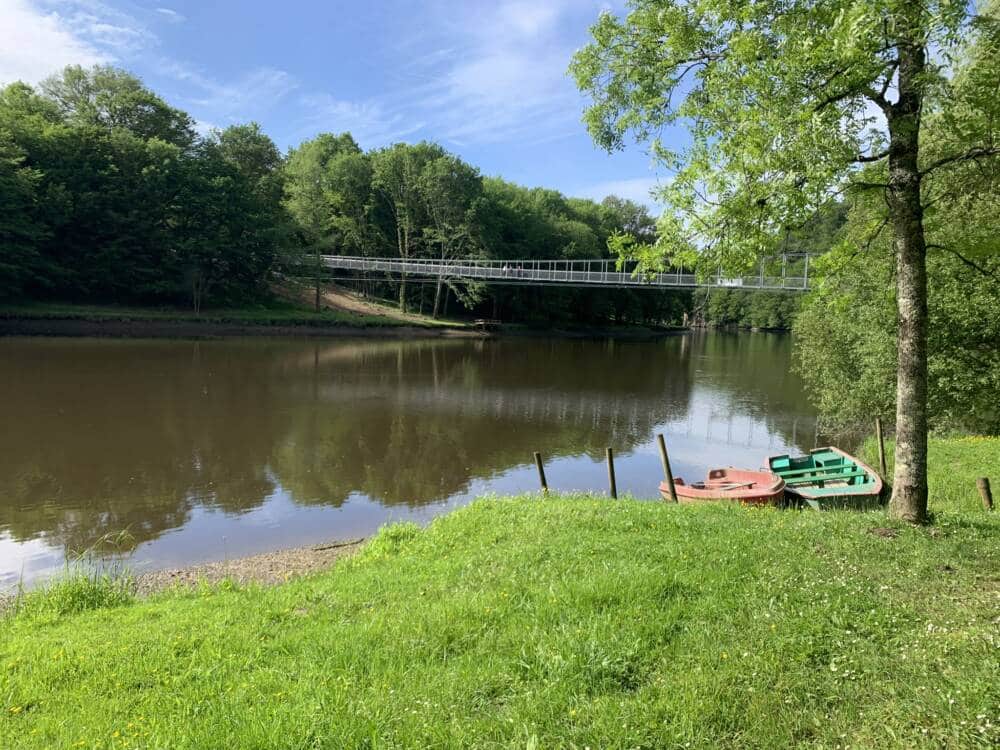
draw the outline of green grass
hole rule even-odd
[[[929,509],[933,513],[943,510],[948,511],[976,513],[982,510],[982,502],[975,480],[980,477],[991,477],[995,499],[1000,499],[1000,436],[965,436],[947,438],[933,437],[929,439],[928,460]],[[862,446],[859,457],[877,470],[878,466],[878,454],[875,439],[870,437]],[[894,465],[894,441],[886,440],[887,474],[891,483]]]
[[[387,527],[359,554],[326,573],[268,589],[227,585],[69,614],[42,607],[0,621],[0,747],[298,748],[405,747],[818,747],[994,747],[1000,739],[998,724],[997,596],[1000,591],[1000,522],[997,515],[964,509],[961,498],[934,501],[936,525],[917,529],[892,523],[880,512],[801,512],[604,500],[584,496],[484,498],[421,529],[411,525]],[[934,469],[972,479],[1000,457],[1000,442],[981,453],[958,444],[956,465]]]
[[[203,309],[199,314],[187,309],[88,305],[57,303],[33,303],[0,307],[0,317],[27,319],[58,320],[119,321],[187,322],[238,324],[270,326],[355,326],[366,327],[412,325],[421,326],[425,323],[405,323],[387,316],[357,314],[345,311],[329,309],[317,312],[310,308],[278,300],[268,303],[240,308]]]

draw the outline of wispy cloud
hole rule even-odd
[[[513,0],[502,0],[491,6],[467,7],[456,13],[452,5],[447,9],[448,17],[441,21],[462,51],[441,68],[435,82],[437,90],[430,100],[431,107],[438,115],[438,125],[443,136],[458,143],[483,142],[522,138],[527,132],[537,138],[551,133],[577,118],[576,91],[566,76],[566,65],[573,48],[563,33],[562,21],[575,4],[566,0],[556,0],[543,4]]]
[[[351,132],[362,147],[369,148],[403,140],[423,129],[426,122],[408,117],[402,113],[389,111],[386,106],[376,100],[351,101],[338,99],[328,94],[305,94],[298,101],[303,110],[301,135],[306,136],[319,132]]]
[[[30,83],[35,83],[69,64],[91,65],[111,61],[111,56],[75,34],[70,20],[56,12],[42,12],[25,0],[5,0],[0,6],[0,84],[21,80]]]
[[[296,80],[287,72],[279,69],[263,67],[251,71],[232,81],[220,81],[190,65],[163,57],[156,66],[157,73],[184,84],[183,91],[177,95],[177,103],[192,110],[197,117],[228,123],[249,119],[270,110],[298,87]]]
[[[158,43],[157,37],[139,19],[100,0],[36,0],[37,4],[62,18],[77,38],[103,51],[115,59],[131,56]]]
[[[617,196],[649,207],[654,214],[658,214],[660,209],[654,197],[656,189],[665,185],[666,180],[651,176],[604,181],[582,187],[570,193],[575,197],[588,198],[599,201],[611,195]]]
[[[386,89],[363,101],[350,101],[330,96],[335,106],[318,108],[318,116],[304,118],[308,125],[331,122],[360,134],[359,140],[386,142],[419,134],[457,147],[509,141],[538,143],[560,139],[579,132],[580,98],[565,71],[574,47],[563,31],[567,14],[583,10],[589,18],[597,6],[575,0],[551,0],[544,4],[519,0],[503,0],[493,3],[458,4],[433,1],[422,9],[423,31],[405,36],[392,51],[400,61],[389,75]],[[302,98],[305,105],[314,106],[325,94]]]
[[[180,13],[172,9],[164,7],[158,7],[154,9],[156,13],[171,23],[183,23],[187,18]]]

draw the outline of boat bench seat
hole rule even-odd
[[[837,474],[832,474],[821,476],[786,479],[786,485],[790,486],[804,484],[812,484],[818,482],[833,482],[851,479],[858,477],[866,477],[868,473],[863,470],[859,470],[850,472]]]
[[[835,466],[823,466],[791,470],[789,471],[778,469],[777,473],[784,478],[794,477],[814,473],[820,474],[821,473],[826,474],[839,472],[854,471],[859,467],[850,464],[846,465],[842,464]]]

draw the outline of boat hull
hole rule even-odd
[[[885,484],[877,472],[859,459],[837,448],[831,446],[815,449],[805,456],[776,455],[768,458],[768,468],[786,481],[786,495],[800,504],[807,504],[814,508],[829,507],[863,507],[879,504]]]
[[[785,482],[779,477],[770,472],[728,468],[710,470],[706,480],[689,484],[679,477],[674,478],[674,488],[679,502],[688,503],[729,500],[752,505],[780,504],[784,500]],[[669,485],[664,481],[659,487],[663,499],[671,499]]]

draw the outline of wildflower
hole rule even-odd
[[[21,706],[12,706],[9,710],[11,714],[16,714],[20,713],[23,709],[23,707]]]

